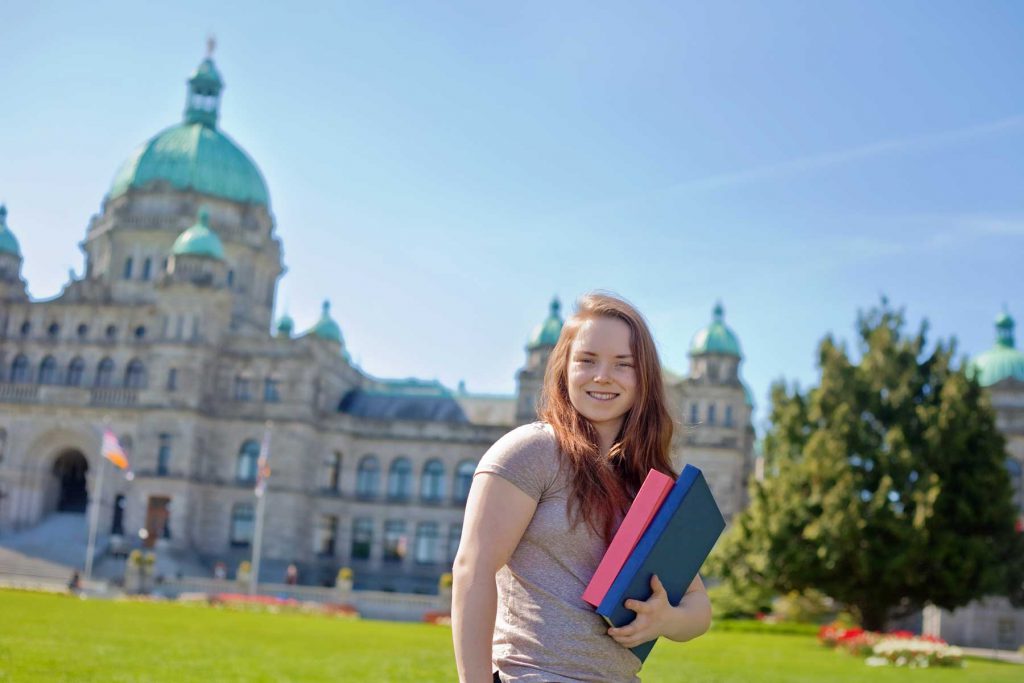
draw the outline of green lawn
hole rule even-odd
[[[446,682],[455,681],[450,632],[447,627],[336,619],[316,615],[247,613],[196,606],[161,603],[113,602],[0,590],[0,681],[191,681],[243,680],[247,681]],[[714,631],[691,644],[659,643],[640,675],[645,682],[674,681],[728,683],[768,682],[951,681],[1019,682],[1024,679],[1024,667],[971,660],[963,670],[883,670],[868,668],[858,659],[822,648],[809,636]]]

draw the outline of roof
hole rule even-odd
[[[556,346],[564,323],[560,314],[560,309],[561,305],[559,299],[555,296],[550,304],[548,317],[539,325],[533,331],[528,342],[527,348],[531,350],[547,346]]]
[[[428,421],[454,423],[468,423],[469,421],[459,404],[452,396],[407,394],[394,391],[355,389],[350,391],[342,398],[338,407],[339,412],[370,419]]]
[[[220,238],[209,228],[209,211],[205,208],[200,208],[197,222],[192,226],[181,233],[172,245],[172,253],[177,256],[184,255],[201,256],[220,260],[224,260],[224,250]]]
[[[6,222],[7,210],[5,205],[0,204],[0,253],[7,253],[20,257],[21,255],[19,244],[16,238],[7,226]]]
[[[206,58],[189,80],[189,92],[183,121],[162,131],[137,148],[116,173],[108,197],[114,198],[125,193],[131,188],[144,188],[153,184],[165,183],[178,190],[189,190],[233,201],[269,205],[269,193],[261,173],[253,160],[230,138],[216,127],[222,82],[211,58]]]
[[[697,332],[692,341],[689,353],[692,356],[711,354],[731,355],[742,358],[739,341],[734,332],[724,324],[724,309],[721,303],[717,303],[713,310],[713,320],[709,326]]]

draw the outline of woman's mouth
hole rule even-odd
[[[605,392],[598,392],[588,391],[587,395],[596,400],[603,401],[609,401],[617,397],[619,394],[615,393]]]

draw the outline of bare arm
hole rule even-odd
[[[510,482],[492,473],[482,473],[475,476],[468,496],[462,537],[453,568],[452,621],[454,648],[460,683],[492,683],[492,642],[497,605],[496,573],[507,561],[518,544],[534,513],[537,502]]]
[[[667,593],[657,576],[653,576],[651,582],[653,594],[647,601],[626,600],[625,607],[636,612],[637,616],[633,622],[622,627],[608,629],[608,634],[623,646],[631,648],[660,636],[664,636],[672,640],[682,642],[698,637],[708,630],[711,620],[711,605],[704,585],[699,575],[692,582],[677,606],[671,606]]]

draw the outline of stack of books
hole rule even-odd
[[[637,614],[623,606],[627,599],[645,601],[652,596],[651,577],[656,574],[666,590],[670,604],[677,606],[724,529],[725,522],[701,470],[687,464],[677,480],[653,469],[649,473],[582,596],[610,625],[618,627],[631,623]],[[657,641],[652,640],[630,649],[643,662]]]

